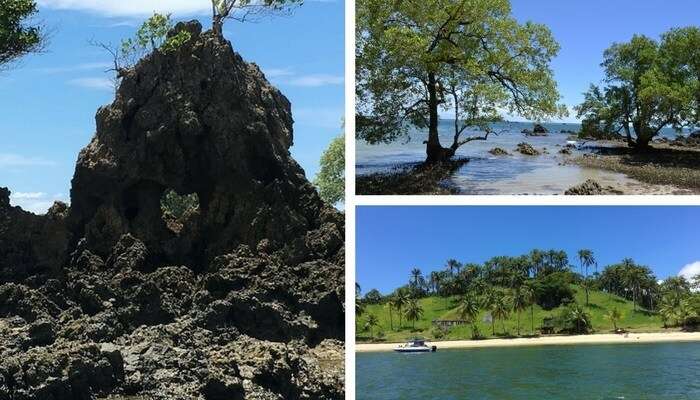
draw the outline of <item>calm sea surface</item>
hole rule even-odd
[[[623,175],[595,170],[587,170],[574,165],[561,165],[565,158],[557,152],[566,144],[569,134],[561,133],[562,130],[578,132],[581,126],[577,124],[542,124],[551,132],[547,137],[527,137],[521,133],[523,129],[533,129],[533,123],[505,122],[494,125],[494,129],[502,134],[490,136],[488,141],[474,141],[463,146],[457,151],[458,156],[467,157],[471,160],[456,173],[448,183],[460,189],[463,194],[561,194],[571,186],[582,183],[587,179],[595,179],[601,183],[616,186],[633,185],[637,184]],[[423,142],[427,137],[427,133],[414,129],[408,138],[389,144],[371,145],[359,140],[356,145],[356,171],[358,175],[389,171],[393,169],[414,165],[425,160],[425,146]],[[546,148],[548,154],[536,157],[525,156],[513,151],[521,141],[529,143],[539,150]],[[453,121],[445,120],[440,122],[441,142],[444,146],[449,146],[452,140],[450,132],[453,128]],[[500,147],[512,154],[506,157],[494,156],[488,152],[495,147]],[[668,129],[662,135],[671,138],[676,136],[675,131]],[[478,132],[464,132],[463,137],[483,134]]]
[[[499,399],[586,399],[599,400],[606,399],[693,400],[700,399],[700,344],[696,343],[668,344],[618,345],[594,345],[472,349],[466,350],[446,350],[422,354],[376,353],[357,353],[356,358],[356,399],[361,400],[416,399]]]

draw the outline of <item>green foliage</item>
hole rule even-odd
[[[390,342],[401,342],[413,336],[422,334],[433,337],[431,331],[436,327],[432,324],[432,320],[453,320],[460,319],[458,307],[461,296],[443,297],[432,296],[418,300],[424,311],[421,319],[415,322],[415,330],[411,322],[399,327],[395,311],[393,317],[393,329],[390,328],[390,319],[388,309],[383,305],[367,305],[367,312],[376,314],[379,320],[381,328],[386,332],[386,340]],[[611,329],[611,323],[604,315],[616,307],[623,315],[618,322],[618,328],[639,332],[654,332],[663,330],[662,318],[657,314],[646,311],[635,311],[631,301],[596,289],[590,292],[590,307],[583,308],[590,314],[591,331],[606,332]],[[496,335],[492,335],[492,326],[484,317],[490,313],[490,307],[481,306],[474,324],[461,325],[450,328],[441,339],[448,340],[466,340],[472,338],[474,325],[479,331],[482,337],[500,337],[505,323],[505,331],[515,333],[517,329],[517,314],[511,312],[508,319],[502,321],[498,319]],[[523,325],[527,327],[527,331],[522,333],[530,333],[530,316],[534,322],[535,334],[542,325],[544,318],[558,316],[566,306],[561,306],[552,310],[544,310],[535,303],[532,308],[522,315]],[[585,304],[585,294],[583,290],[579,289],[572,300],[579,304]],[[362,331],[364,324],[364,318],[357,320],[358,332]]]
[[[604,316],[604,318],[610,321],[613,326],[613,330],[616,331],[617,329],[617,324],[623,317],[622,313],[621,313],[617,307],[615,307],[607,312]]]
[[[335,204],[344,202],[345,192],[345,136],[341,135],[333,140],[323,154],[320,163],[320,170],[317,175],[314,183],[318,188],[321,198],[329,204]]]
[[[563,272],[557,272],[545,276],[535,281],[534,286],[535,295],[537,302],[543,309],[548,310],[554,309],[566,301],[574,298],[574,292],[570,284],[571,280],[570,274]]]
[[[430,128],[429,141],[437,140],[438,109],[455,112],[456,121],[453,150],[475,138],[459,138],[467,127],[477,127],[488,132],[490,124],[501,119],[501,109],[535,120],[566,114],[565,108],[557,104],[559,97],[549,64],[560,48],[545,26],[529,22],[520,25],[512,15],[509,0],[416,0],[396,2],[381,0],[357,0],[356,56],[357,131],[358,137],[371,143],[387,143],[407,135],[411,125]]]
[[[616,43],[605,51],[603,65],[606,76],[604,89],[593,85],[585,95],[584,102],[577,107],[578,117],[586,121],[586,128],[592,133],[624,133],[631,145],[641,148],[647,147],[650,141],[666,126],[671,126],[679,131],[684,127],[697,125],[700,121],[700,27],[675,28],[662,35],[660,41],[636,34],[631,41],[626,43]]]
[[[562,309],[556,323],[559,327],[560,331],[575,334],[586,334],[592,329],[591,318],[590,314],[580,305],[576,303],[573,303]]]
[[[415,322],[419,320],[423,315],[424,311],[422,307],[419,302],[415,299],[410,299],[406,305],[405,316],[407,320],[412,322],[415,328]]]
[[[366,293],[364,297],[363,302],[367,304],[378,304],[383,302],[383,298],[381,294],[378,290],[374,289],[373,289]]]
[[[199,209],[199,199],[196,193],[180,195],[172,189],[167,191],[166,191],[161,200],[161,210],[164,218],[181,221],[187,218],[187,216],[198,211]]]
[[[434,327],[431,331],[431,336],[435,339],[441,339],[445,337],[446,333],[443,329],[436,327]]]
[[[120,56],[126,66],[134,65],[143,55],[159,49],[165,53],[175,51],[185,43],[191,39],[191,34],[185,30],[169,37],[168,34],[174,27],[170,14],[162,15],[164,14],[155,13],[141,25],[137,31],[134,37],[125,39],[122,42],[119,50]]]
[[[0,67],[12,62],[29,53],[39,51],[44,41],[44,34],[40,26],[32,25],[28,22],[38,11],[35,1],[31,0],[0,0]]]

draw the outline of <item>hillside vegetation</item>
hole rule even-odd
[[[412,336],[421,336],[433,340],[463,340],[472,338],[472,330],[470,324],[451,327],[440,336],[440,331],[433,326],[432,321],[436,319],[443,320],[459,320],[458,296],[443,297],[431,296],[418,300],[423,309],[423,317],[415,322],[415,329],[412,322],[402,317],[400,327],[398,314],[395,310],[390,314],[386,304],[368,304],[356,323],[357,341],[370,341],[369,332],[364,328],[369,315],[377,316],[378,324],[373,330],[374,341],[401,342]],[[664,331],[663,323],[659,315],[637,307],[636,312],[632,302],[621,297],[596,290],[589,292],[589,305],[585,307],[585,291],[577,285],[571,285],[575,292],[575,302],[581,304],[589,314],[593,333],[609,333],[613,331],[613,325],[604,315],[615,308],[621,312],[621,319],[617,324],[618,328],[630,331]],[[476,325],[481,334],[486,338],[517,336],[517,314],[512,312],[505,321],[497,321],[493,324],[484,321],[488,311],[480,310]],[[532,335],[534,326],[534,333],[538,334],[544,318],[557,317],[566,306],[560,306],[551,310],[544,310],[536,303],[532,309],[528,308],[520,313],[520,336]]]

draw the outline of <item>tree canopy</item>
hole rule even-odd
[[[390,2],[382,0],[357,0],[356,56],[357,126],[358,137],[370,143],[390,142],[407,135],[412,125],[429,131],[426,149],[428,162],[440,161],[451,158],[459,147],[473,140],[486,140],[491,132],[490,124],[501,119],[503,111],[535,120],[567,114],[565,107],[558,104],[560,98],[549,64],[560,48],[546,26],[530,22],[521,25],[512,17],[509,0],[410,0]],[[455,122],[452,143],[448,148],[443,148],[439,140],[438,123],[440,110],[454,113]],[[461,137],[471,127],[487,133],[482,136]]]
[[[38,11],[35,1],[31,0],[0,0],[0,68],[3,67],[27,54],[38,51],[41,49],[45,39],[44,33],[41,26],[31,24],[30,20]]]
[[[679,131],[683,128],[697,126],[700,121],[700,27],[675,28],[662,35],[660,41],[641,35],[635,35],[630,42],[614,44],[605,51],[602,66],[605,72],[604,87],[593,85],[585,95],[584,102],[577,107],[578,117],[583,118],[584,129],[594,134],[598,132],[624,134],[630,146],[643,149],[666,127],[672,127]]]
[[[318,188],[321,198],[329,204],[343,203],[345,196],[345,134],[333,139],[329,146],[324,152],[321,158],[320,165],[320,170],[314,182]]]

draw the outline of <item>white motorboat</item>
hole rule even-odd
[[[404,353],[414,353],[435,352],[438,348],[435,346],[428,346],[425,344],[425,340],[421,339],[410,339],[405,345],[401,345],[395,348],[394,347],[394,351]]]

